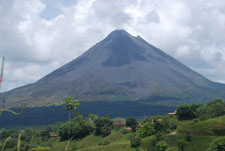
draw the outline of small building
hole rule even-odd
[[[123,118],[116,118],[112,120],[114,121],[113,122],[114,128],[119,128],[127,126],[126,125],[126,120]]]
[[[128,127],[125,127],[122,129],[128,132],[132,131],[132,128]]]
[[[168,113],[168,115],[176,115],[177,114],[177,110],[176,110],[172,113]]]
[[[50,132],[49,137],[58,137],[60,136],[56,133],[51,133]]]
[[[138,123],[138,128],[143,128],[145,126],[141,123]]]

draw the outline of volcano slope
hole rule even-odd
[[[212,82],[175,59],[147,42],[139,36],[136,37],[123,30],[115,30],[109,34],[106,38],[92,47],[79,57],[75,59],[32,84],[27,85],[12,90],[5,93],[7,101],[7,106],[12,107],[17,107],[24,103],[28,106],[37,107],[64,103],[64,98],[67,96],[73,96],[81,101],[93,102],[96,101],[142,101],[154,104],[168,105],[172,106],[185,103],[207,102],[216,98],[225,98],[225,85],[223,84]]]

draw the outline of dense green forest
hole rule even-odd
[[[104,116],[99,116],[95,114],[89,114],[85,116],[79,113],[78,109],[80,105],[77,101],[72,98],[67,99],[65,107],[67,122],[57,123],[40,127],[31,127],[8,129],[1,129],[0,134],[0,145],[2,151],[66,151],[71,151],[75,150],[82,151],[195,151],[225,151],[225,102],[218,99],[205,104],[182,105],[176,108],[176,112],[170,114],[150,116],[142,120],[133,117],[123,118],[111,118]],[[74,113],[74,116],[69,116]]]
[[[175,107],[171,107],[159,105],[153,105],[147,102],[143,101],[127,101],[109,102],[105,101],[87,102],[82,102],[78,109],[78,112],[86,117],[90,113],[95,114],[99,116],[107,116],[111,118],[120,117],[130,117],[143,118],[147,116],[162,115],[166,114],[175,110]],[[65,109],[64,105],[57,105],[59,106],[36,107],[30,108],[26,107],[24,111],[20,116],[16,116],[10,113],[6,112],[2,113],[0,117],[0,128],[6,128],[18,126],[37,126],[50,124],[58,122],[63,122],[67,121],[67,112]],[[20,107],[15,109],[11,109],[17,112],[21,111]]]

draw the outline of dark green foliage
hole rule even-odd
[[[130,140],[131,147],[135,148],[141,145],[141,138],[140,138],[136,136],[134,138],[133,136]]]
[[[135,125],[133,125],[131,126],[132,132],[136,132],[136,130],[137,126]]]
[[[159,105],[155,105],[147,104],[143,102],[135,101],[127,101],[109,102],[103,101],[89,102],[85,102],[81,101],[81,106],[76,110],[80,113],[86,117],[90,113],[97,114],[95,115],[102,116],[107,115],[111,118],[118,117],[124,117],[135,116],[133,117],[151,116],[156,114],[160,114],[162,115],[172,111],[176,108],[174,107],[170,107]],[[64,121],[68,120],[68,112],[69,111],[65,110],[65,105],[61,105],[57,106],[37,107],[32,108],[26,107],[22,115],[18,116],[15,117],[15,116],[11,114],[6,112],[2,113],[1,117],[0,128],[7,128],[17,126],[35,126],[46,125],[62,121]],[[20,112],[20,107],[19,109],[14,109],[12,110]],[[134,107],[138,112],[133,112]],[[71,116],[71,120],[73,116],[73,114],[72,113]]]
[[[92,122],[87,119],[83,119],[83,117],[79,117],[79,120],[67,122],[62,125],[61,126],[59,131],[59,135],[61,140],[67,140],[71,138],[75,139],[79,139],[84,137],[88,135],[92,132],[93,132],[94,128]]]
[[[205,105],[200,107],[197,109],[197,115],[200,120],[206,120],[212,117],[211,110],[210,112],[209,108]]]
[[[169,129],[174,130],[178,129],[177,128],[177,126],[175,122],[170,122],[169,125]]]
[[[134,124],[136,127],[137,123],[137,120],[134,118],[132,118],[130,117],[126,119],[126,126],[128,127],[132,127]]]
[[[143,128],[138,129],[137,134],[142,138],[155,134],[156,131],[152,123],[148,122],[149,123],[145,123]]]
[[[212,101],[205,105],[183,105],[178,107],[177,110],[177,116],[179,120],[189,120],[195,118],[199,118],[201,120],[207,120],[207,119],[216,117],[225,115],[225,102],[219,99],[215,99],[217,100]]]
[[[159,132],[155,134],[157,142],[158,141],[160,141],[163,134],[162,135],[162,131],[161,133]]]
[[[189,105],[181,105],[183,106],[179,106],[177,109],[177,116],[179,120],[190,120],[196,117],[195,108]]]
[[[179,140],[178,140],[177,144],[179,149],[179,151],[184,151],[185,147],[185,145],[186,147],[188,143],[186,143],[188,142],[183,139]]]
[[[158,142],[156,145],[156,151],[164,151],[170,146],[165,142]]]
[[[218,138],[214,140],[213,141],[212,143],[211,143],[209,151],[225,151],[225,137],[220,137],[222,138]]]
[[[29,142],[32,138],[32,137],[34,134],[33,133],[33,129],[31,128],[26,128],[22,134],[21,139],[21,141]]]
[[[76,109],[80,106],[80,102],[72,96],[70,97],[65,98],[65,108],[69,111],[75,110]]]
[[[154,128],[158,131],[164,131],[168,129],[169,127],[168,122],[167,122],[163,120],[164,121],[156,121],[154,124]]]
[[[17,144],[17,139],[16,138],[13,138],[9,139],[6,145],[6,148],[14,148]]]
[[[191,134],[190,133],[186,133],[185,135],[185,139],[187,142],[191,142]]]
[[[66,111],[67,109],[69,113],[68,114],[68,119],[69,121],[71,117],[69,116],[71,116],[70,113],[70,112],[75,110],[80,106],[80,102],[77,100],[72,96],[70,97],[65,98],[65,105]]]
[[[5,139],[12,135],[14,132],[12,131],[3,129],[0,134],[0,139]]]
[[[48,139],[50,134],[50,131],[47,129],[43,129],[42,131],[41,129],[40,135],[43,140]]]
[[[223,100],[217,99],[213,101],[208,103],[207,105],[202,106],[197,109],[197,113],[199,117],[201,120],[205,120],[211,118],[225,115],[225,102],[221,101]]]
[[[132,128],[132,132],[136,132],[137,122],[138,121],[134,118],[130,118],[132,117],[126,119],[126,125],[127,127],[131,127]]]
[[[106,117],[101,117],[97,118],[95,121],[94,119],[95,128],[96,126],[95,133],[96,135],[100,135],[104,137],[109,135],[111,132],[113,128],[113,122],[110,118]]]

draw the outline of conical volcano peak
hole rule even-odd
[[[114,39],[118,38],[119,37],[131,37],[131,36],[128,32],[123,29],[119,29],[112,31],[107,37],[107,38]]]
[[[150,101],[149,103],[175,104],[195,101],[196,100],[201,100],[203,101],[212,100],[218,97],[224,99],[225,97],[225,85],[214,83],[205,78],[180,62],[149,43],[139,36],[133,36],[124,30],[116,30],[112,32],[104,39],[89,49],[82,55],[44,77],[35,83],[7,92],[7,103],[13,104],[10,106],[13,107],[22,102],[29,104],[31,106],[39,106],[53,104],[58,104],[62,102],[66,96],[74,96],[82,101],[116,101],[131,100]]]
[[[131,35],[127,32],[124,30],[115,30],[109,34],[106,39],[107,41],[107,46],[105,47],[108,52],[107,58],[103,63],[104,66],[109,66],[118,67],[129,64],[135,61],[146,61],[147,59],[145,55],[145,52],[137,42],[135,37]]]

